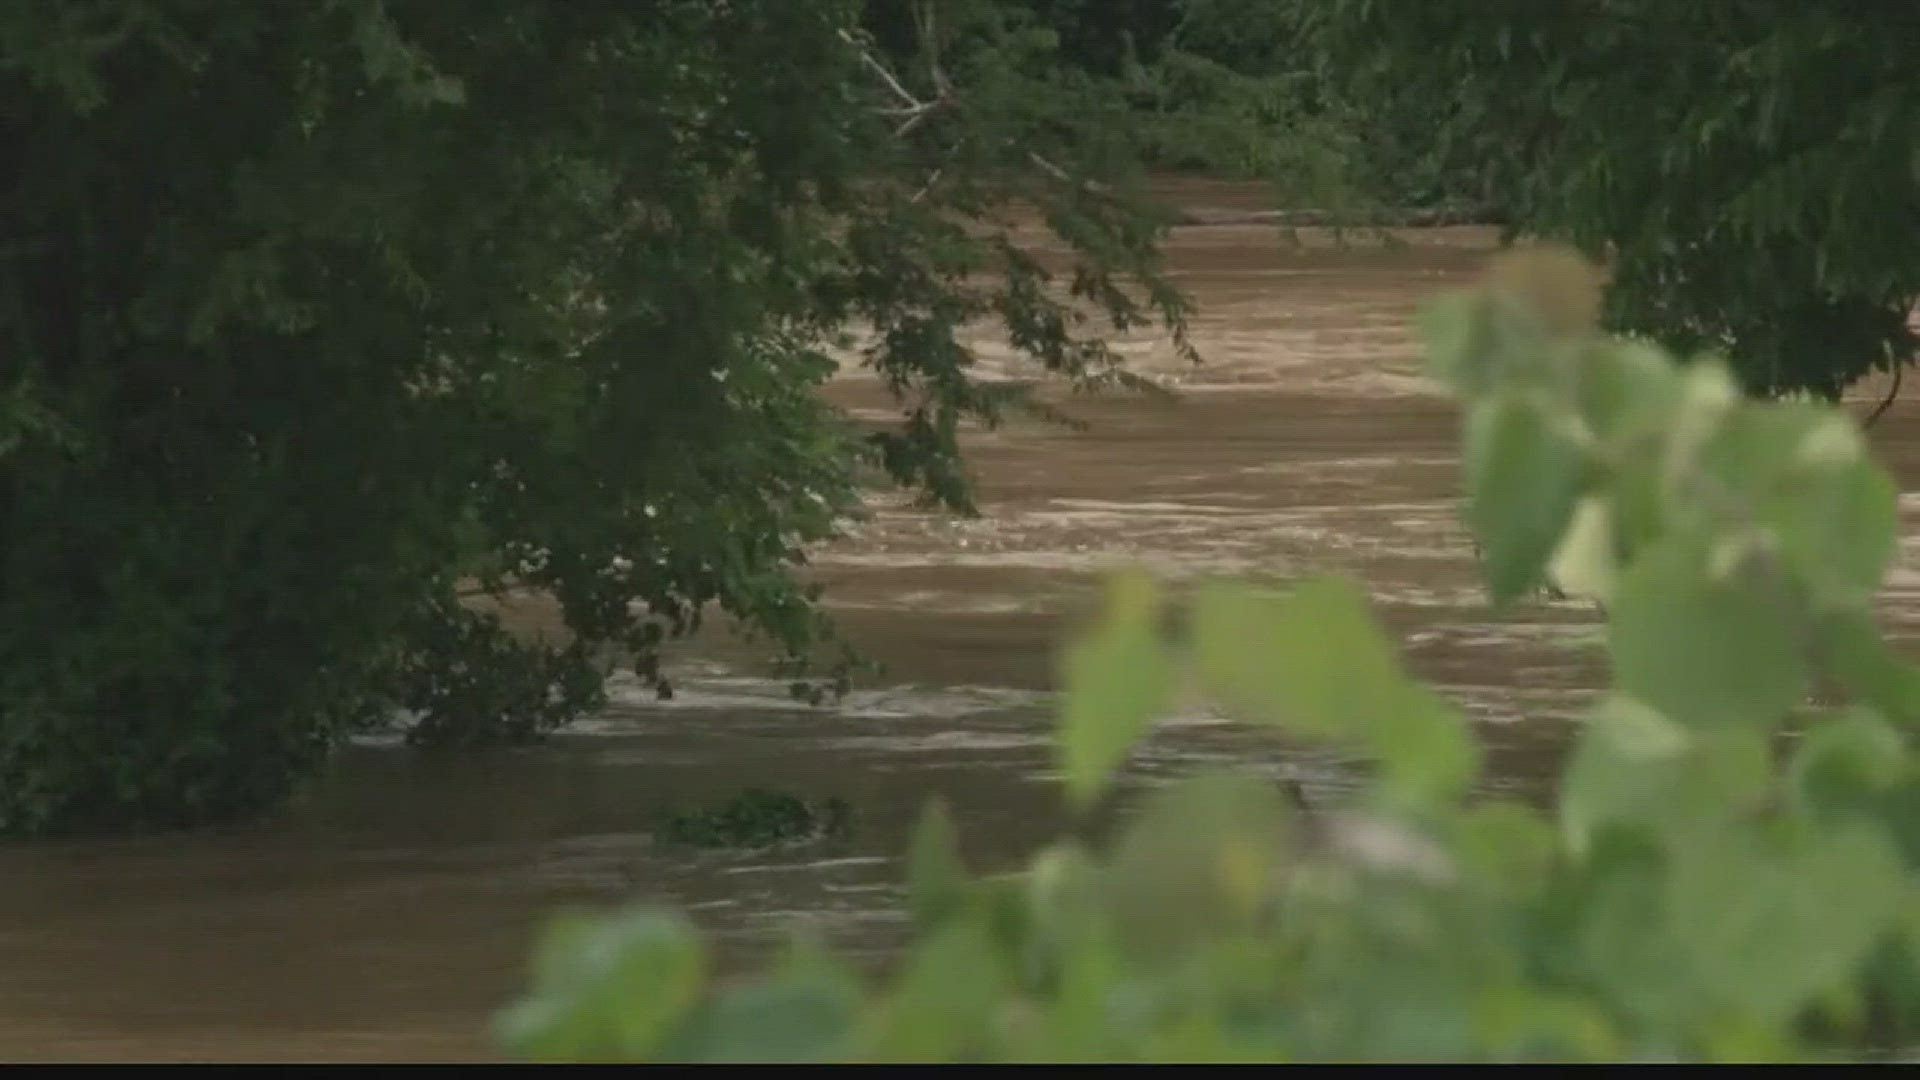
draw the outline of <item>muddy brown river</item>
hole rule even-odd
[[[540,749],[425,755],[380,742],[357,746],[300,804],[272,821],[208,837],[0,846],[0,1059],[429,1060],[489,1057],[488,1018],[520,988],[537,922],[558,905],[648,898],[680,905],[716,935],[730,963],[748,963],[785,924],[805,919],[855,955],[881,960],[902,941],[898,855],[918,806],[937,793],[955,810],[971,862],[1006,867],[1054,834],[1064,819],[1049,782],[1049,688],[1056,642],[1087,609],[1104,569],[1137,562],[1172,580],[1228,573],[1280,580],[1323,569],[1358,575],[1418,670],[1474,716],[1489,754],[1488,785],[1538,794],[1556,766],[1574,716],[1604,676],[1596,622],[1580,604],[1535,604],[1496,616],[1483,604],[1455,512],[1458,485],[1453,411],[1422,379],[1408,320],[1422,298],[1467,280],[1493,249],[1487,230],[1433,229],[1345,245],[1241,224],[1181,228],[1169,248],[1179,279],[1201,305],[1194,334],[1207,364],[1188,368],[1151,334],[1125,342],[1134,363],[1180,389],[1177,400],[1062,398],[1088,431],[1017,425],[970,440],[985,516],[963,521],[885,505],[815,564],[846,635],[886,669],[835,708],[803,709],[741,647],[707,640],[677,653],[672,703],[621,685],[611,709]],[[756,854],[691,854],[656,844],[648,830],[662,809],[759,784],[848,799],[855,811],[851,838]],[[1296,777],[1311,797],[1338,799],[1348,762],[1279,744],[1199,712],[1170,716],[1133,766],[1142,783],[1221,761]],[[1909,490],[1920,477],[1920,411],[1901,403],[1877,426],[1876,441]],[[1902,637],[1920,632],[1920,544],[1910,539],[1886,595],[1889,620]],[[851,371],[831,389],[850,409],[892,415],[880,387]],[[1176,193],[1190,207],[1252,206],[1256,191],[1194,182]],[[988,345],[988,369],[1020,374]],[[1864,414],[1879,388],[1864,386],[1854,407]],[[1913,536],[1920,500],[1902,504]]]

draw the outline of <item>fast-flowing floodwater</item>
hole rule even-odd
[[[394,746],[359,746],[302,803],[277,819],[214,836],[0,847],[0,1059],[438,1059],[488,1056],[487,1019],[519,989],[537,921],[558,904],[649,898],[686,907],[741,961],[792,919],[810,920],[848,950],[876,959],[900,942],[896,858],[918,807],[937,794],[953,808],[973,862],[1008,866],[1064,822],[1049,783],[1048,694],[1056,642],[1086,611],[1104,569],[1138,562],[1173,580],[1228,573],[1280,580],[1327,569],[1359,576],[1416,668],[1474,716],[1489,753],[1488,785],[1538,792],[1556,765],[1573,717],[1604,675],[1593,617],[1578,604],[1538,604],[1495,616],[1481,601],[1456,510],[1455,415],[1422,379],[1408,320],[1423,297],[1466,281],[1494,249],[1486,230],[1427,230],[1344,246],[1245,224],[1181,228],[1169,248],[1180,281],[1201,304],[1194,336],[1208,362],[1186,368],[1151,334],[1126,342],[1135,364],[1180,388],[1176,400],[1065,398],[1088,431],[1015,425],[971,440],[985,515],[964,521],[885,506],[815,564],[847,635],[886,670],[836,708],[801,709],[739,647],[704,641],[680,654],[675,701],[623,688],[607,713],[541,749],[487,754],[416,754]],[[850,839],[755,854],[690,854],[655,843],[649,828],[665,807],[715,799],[752,784],[847,798],[855,810]],[[1136,764],[1144,781],[1221,761],[1295,776],[1311,796],[1337,798],[1346,764],[1196,714],[1171,716]],[[1896,404],[1875,437],[1907,488],[1920,478],[1920,411]],[[1895,630],[1920,633],[1920,545],[1908,543],[1886,599]],[[854,370],[831,390],[849,408],[891,415],[884,393]],[[1257,192],[1195,183],[1177,193],[1189,206],[1251,206]],[[989,347],[989,366],[1019,373]]]

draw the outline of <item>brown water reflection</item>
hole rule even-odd
[[[1455,507],[1454,415],[1422,382],[1406,321],[1423,296],[1464,280],[1491,250],[1487,232],[1461,229],[1403,235],[1404,246],[1338,249],[1313,236],[1289,249],[1270,230],[1218,225],[1180,230],[1170,254],[1202,306],[1195,337],[1210,363],[1185,370],[1151,337],[1128,343],[1139,365],[1181,385],[1179,400],[1069,400],[1091,431],[1011,428],[972,440],[986,517],[968,522],[886,508],[847,542],[820,555],[817,570],[848,633],[889,671],[837,710],[799,710],[735,648],[708,642],[681,658],[681,695],[670,705],[625,692],[610,712],[546,748],[504,754],[419,756],[391,746],[362,746],[285,817],[215,837],[0,848],[0,1055],[8,1058],[433,1059],[486,1056],[485,1020],[519,985],[536,920],[556,904],[644,896],[685,906],[720,935],[733,962],[751,956],[783,921],[806,917],[861,956],[881,958],[899,941],[895,857],[917,807],[935,793],[954,806],[974,862],[1007,865],[1061,825],[1047,782],[1046,701],[1054,643],[1109,565],[1141,561],[1176,579],[1228,572],[1285,578],[1323,568],[1359,574],[1419,668],[1480,721],[1496,785],[1536,793],[1564,743],[1568,719],[1601,677],[1593,621],[1578,605],[1540,605],[1497,617],[1480,602]],[[849,798],[858,832],[846,843],[746,855],[689,856],[654,846],[646,825],[662,807],[755,782]],[[1342,762],[1287,750],[1196,713],[1173,717],[1138,762],[1145,780],[1223,759],[1296,775],[1311,794],[1338,794]],[[1883,420],[1876,439],[1907,483],[1920,474],[1920,422],[1904,404]],[[1903,633],[1917,630],[1920,551],[1910,540],[1887,600]],[[855,409],[889,409],[878,387],[851,374],[833,393]],[[1254,204],[1246,189],[1194,184],[1183,197],[1217,206]]]

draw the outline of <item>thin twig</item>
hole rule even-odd
[[[942,98],[951,98],[953,89],[940,60],[940,41],[935,20],[936,5],[933,0],[928,0],[918,8],[918,31],[928,56],[929,72],[938,93]]]
[[[1037,152],[1030,149],[1027,154],[1029,161],[1049,175],[1063,183],[1075,186],[1090,193],[1106,198],[1118,198],[1117,193],[1109,186],[1097,180],[1089,178],[1076,178],[1061,167]]]
[[[840,38],[855,49],[863,63],[880,77],[902,103],[899,107],[879,109],[883,115],[905,117],[893,132],[896,137],[905,136],[940,108],[956,103],[943,74],[935,61],[934,78],[940,94],[932,100],[922,100],[907,89],[903,82],[881,61],[858,42],[851,33],[843,29],[837,33]]]
[[[897,138],[906,135],[936,111],[936,107],[948,103],[944,98],[927,104],[924,108],[910,116],[895,128],[894,134]]]
[[[942,177],[944,169],[940,168],[935,168],[924,185],[912,196],[910,202],[917,203],[927,196]]]
[[[910,110],[923,110],[928,107],[905,88],[889,69],[864,48],[847,30],[843,29],[837,33],[840,38],[855,49],[863,62],[883,79],[892,91],[898,95]]]
[[[930,74],[938,93],[932,100],[923,100],[910,91],[885,63],[875,56],[848,30],[840,29],[837,36],[856,51],[863,64],[878,75],[900,102],[900,106],[878,110],[884,115],[904,117],[894,130],[895,137],[905,136],[944,106],[959,106],[959,99],[940,62],[934,3],[930,1],[915,8],[916,29],[928,59]],[[1117,192],[1098,180],[1078,178],[1036,151],[1028,150],[1027,159],[1057,181],[1105,198],[1117,198]],[[942,174],[937,168],[926,184],[912,199],[917,202],[928,193]]]
[[[1901,388],[1904,370],[1904,364],[1895,366],[1892,384],[1884,398],[1865,420],[1863,427],[1872,427],[1893,404]]]

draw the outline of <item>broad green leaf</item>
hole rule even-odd
[[[1261,601],[1217,587],[1203,592],[1194,620],[1200,671],[1210,690],[1260,708],[1252,717],[1311,734],[1365,737],[1378,717],[1403,706],[1405,678],[1392,645],[1370,611],[1365,593],[1355,583],[1332,576],[1305,580],[1280,602]]]
[[[1825,652],[1826,668],[1852,696],[1870,705],[1895,722],[1911,729],[1920,725],[1920,668],[1905,660],[1887,644],[1871,615],[1860,611],[1833,616],[1820,623],[1827,645]]]
[[[1313,734],[1338,734],[1365,739],[1382,766],[1383,789],[1394,799],[1431,806],[1468,791],[1478,769],[1478,749],[1463,718],[1436,695],[1408,681],[1358,587],[1339,579],[1323,578],[1304,582],[1282,601],[1264,598],[1244,589],[1218,583],[1202,590],[1193,614],[1195,647],[1202,684],[1252,718],[1276,722]]]
[[[1604,604],[1610,600],[1618,575],[1617,533],[1608,501],[1601,496],[1588,496],[1581,499],[1575,510],[1572,520],[1548,567],[1548,577],[1568,595],[1592,599]]]
[[[1713,357],[1701,357],[1685,367],[1680,384],[1678,401],[1670,418],[1661,466],[1667,487],[1672,490],[1693,472],[1703,451],[1728,418],[1742,412],[1742,397],[1731,371],[1723,361]],[[1683,509],[1690,505],[1684,497],[1677,504]]]
[[[1202,590],[1195,606],[1194,632],[1198,671],[1207,689],[1257,720],[1276,723],[1308,734],[1365,737],[1379,718],[1405,708],[1406,681],[1393,648],[1372,615],[1364,593],[1349,581],[1330,577],[1307,580],[1282,599],[1264,598],[1242,587],[1215,583]]]
[[[1630,698],[1614,694],[1601,702],[1590,716],[1562,785],[1561,821],[1571,851],[1583,855],[1595,830],[1612,823],[1646,825],[1670,839],[1751,811],[1766,801],[1773,774],[1768,734],[1752,726],[1689,730]]]
[[[1773,798],[1776,773],[1771,731],[1745,725],[1699,731],[1690,745],[1685,763],[1686,775],[1677,786],[1675,803],[1681,824],[1706,823],[1757,812]]]
[[[1898,535],[1897,490],[1889,477],[1870,461],[1859,460],[1846,464],[1798,467],[1760,508],[1761,520],[1775,529],[1785,554],[1815,596],[1831,608],[1862,608],[1871,602],[1895,549]]]
[[[1666,354],[1644,343],[1615,340],[1597,340],[1584,343],[1576,360],[1576,396],[1580,414],[1590,430],[1604,445],[1621,449],[1661,434],[1680,402],[1681,375]]]
[[[682,1036],[670,1042],[658,1056],[660,1060],[715,1062],[821,1062],[835,1060],[848,1053],[865,994],[856,975],[811,939],[802,938],[789,943],[787,954],[767,981],[729,990],[696,1017]]]
[[[1621,1057],[1620,1039],[1604,1010],[1592,1001],[1579,996],[1547,990],[1529,990],[1516,987],[1500,987],[1481,992],[1478,1008],[1479,1036],[1493,1059],[1510,1062],[1529,1061],[1613,1061]]]
[[[1479,747],[1465,718],[1452,706],[1426,687],[1403,682],[1401,696],[1370,721],[1370,745],[1381,766],[1381,791],[1392,803],[1424,809],[1442,806],[1467,794],[1472,788],[1480,767]]]
[[[1667,541],[1643,553],[1622,577],[1610,612],[1609,636],[1616,686],[1677,723],[1707,727],[1742,724],[1770,728],[1803,699],[1811,677],[1799,626],[1788,604],[1740,574],[1727,581],[1708,581],[1706,559],[1694,545]]]
[[[1138,1059],[1147,1062],[1182,1062],[1194,1065],[1213,1065],[1233,1063],[1242,1059],[1234,1051],[1236,1041],[1226,1031],[1221,1017],[1208,1011],[1194,1010],[1165,1019],[1146,1031],[1136,1033]]]
[[[1271,723],[1287,723],[1279,660],[1290,643],[1284,639],[1286,610],[1281,598],[1265,595],[1244,583],[1214,581],[1201,586],[1193,603],[1191,634],[1197,676],[1203,689],[1242,718]]]
[[[943,802],[936,799],[926,805],[914,834],[907,861],[909,911],[917,928],[924,932],[937,928],[963,907],[970,879],[959,856],[957,834]]]
[[[1557,857],[1556,838],[1551,820],[1536,809],[1516,802],[1494,801],[1464,809],[1448,826],[1451,848],[1462,869],[1462,877],[1473,887],[1508,895],[1530,895],[1545,882]]]
[[[1260,908],[1272,885],[1272,877],[1289,845],[1285,804],[1273,784],[1249,777],[1212,775],[1179,781],[1153,793],[1117,845],[1111,868],[1111,896],[1118,932],[1129,946],[1163,957],[1245,924]]]
[[[1856,822],[1794,844],[1764,843],[1750,833],[1734,831],[1702,838],[1676,857],[1668,886],[1669,908],[1680,953],[1674,958],[1719,1006],[1751,1013],[1770,1023],[1781,1022],[1848,975],[1891,924],[1906,894],[1905,874],[1895,850],[1878,830]]]
[[[1554,245],[1510,247],[1494,258],[1486,273],[1486,293],[1513,300],[1552,333],[1563,336],[1579,334],[1597,327],[1602,299],[1603,272],[1589,260],[1570,249]]]
[[[678,915],[643,906],[606,918],[569,917],[555,921],[537,955],[534,985],[528,997],[502,1014],[495,1027],[500,1037],[518,1053],[542,1059],[643,1058],[650,1056],[696,1005],[704,986],[707,965],[701,941],[689,923]]]
[[[1617,694],[1605,698],[1590,714],[1563,779],[1560,800],[1560,821],[1569,847],[1577,856],[1586,854],[1593,831],[1614,821],[1644,821],[1657,818],[1669,800],[1694,738],[1692,733],[1638,700]]]
[[[1539,403],[1500,395],[1473,405],[1466,424],[1467,520],[1483,546],[1484,573],[1495,602],[1509,602],[1537,586],[1568,525],[1585,483],[1587,452]]]
[[[952,1062],[986,1037],[996,1013],[1003,1007],[1009,987],[1007,963],[986,927],[974,919],[952,923],[920,941],[907,961],[903,974],[859,1038],[863,1060],[882,1062]]]
[[[1741,509],[1750,512],[1764,502],[1791,469],[1798,445],[1831,417],[1825,409],[1810,403],[1743,401],[1726,408],[1710,434],[1702,440],[1693,466],[1712,481],[1718,491],[1737,501]],[[1700,512],[1712,512],[1716,507],[1698,505]]]
[[[1797,1039],[1776,1021],[1749,1016],[1721,1018],[1705,1022],[1697,1040],[1702,1047],[1704,1062],[1711,1064],[1745,1064],[1775,1065],[1799,1062],[1801,1057],[1796,1048]]]
[[[1103,914],[1102,870],[1089,851],[1076,841],[1061,841],[1051,845],[1036,858],[1026,878],[1028,910],[1031,914],[1036,935],[1045,939],[1049,947],[1084,947],[1090,936],[1100,929],[1095,924]]]
[[[1080,805],[1089,804],[1105,791],[1113,772],[1117,770],[1166,704],[1172,689],[1172,667],[1154,623],[1160,609],[1155,588],[1142,574],[1127,574],[1115,579],[1110,588],[1106,622],[1066,650],[1063,675],[1064,695],[1056,747],[1068,795]]]
[[[1630,564],[1641,550],[1660,539],[1675,523],[1668,513],[1662,477],[1657,459],[1648,455],[1630,460],[1612,469],[1604,481],[1608,491],[1614,527],[1614,547],[1622,565]],[[1617,588],[1617,574],[1613,584]]]
[[[1684,1030],[1692,1019],[1688,972],[1676,966],[1676,933],[1667,914],[1662,878],[1653,870],[1627,866],[1593,878],[1582,893],[1580,922],[1572,929],[1571,944],[1583,981],[1601,987],[1607,1000],[1641,1039]]]
[[[1888,828],[1910,866],[1920,866],[1920,764],[1910,752],[1907,761],[1907,772],[1899,784],[1884,792],[1878,800],[1879,819]],[[1916,972],[1916,978],[1920,978],[1920,972]]]
[[[1867,461],[1869,449],[1863,433],[1847,414],[1823,408],[1819,419],[1807,429],[1792,447],[1792,460],[1796,466],[1811,468],[1844,468]]]
[[[1487,317],[1484,300],[1476,293],[1461,291],[1440,297],[1428,303],[1417,317],[1418,327],[1426,342],[1429,375],[1459,394],[1472,395],[1482,393],[1492,385],[1496,367],[1495,358],[1487,347]]]
[[[1875,795],[1899,783],[1907,776],[1909,756],[1902,735],[1877,714],[1868,708],[1853,708],[1836,716],[1826,717],[1810,726],[1793,758],[1792,777],[1795,794],[1805,808],[1812,811],[1856,808]]]
[[[1698,467],[1719,494],[1720,506],[1694,499],[1686,510],[1698,518],[1738,513],[1773,531],[1789,564],[1818,600],[1828,607],[1853,607],[1868,603],[1892,554],[1897,533],[1897,495],[1891,480],[1869,460],[1857,426],[1828,407],[1804,402],[1748,404],[1729,415],[1699,454]]]
[[[1066,945],[1056,961],[1058,974],[1057,991],[1050,1002],[1041,1029],[1028,1035],[1032,1048],[1018,1055],[1017,1060],[1093,1061],[1109,1059],[1115,1018],[1113,1004],[1126,975],[1121,949],[1115,944],[1103,910],[1083,911],[1070,934],[1056,935]]]
[[[1572,382],[1570,371],[1573,359],[1553,330],[1553,313],[1508,290],[1484,290],[1446,295],[1423,307],[1417,321],[1427,345],[1428,375],[1469,401],[1498,389],[1531,389],[1564,395]]]

